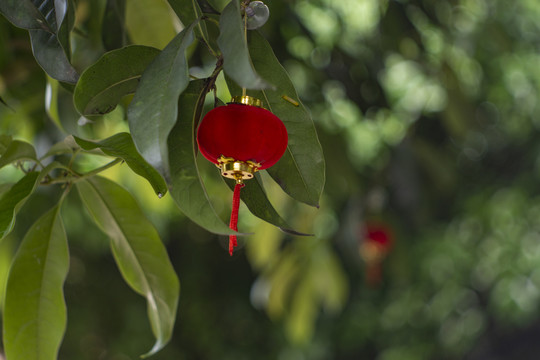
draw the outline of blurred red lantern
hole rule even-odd
[[[390,227],[384,223],[372,222],[370,223],[366,223],[360,246],[360,254],[366,264],[366,282],[371,286],[377,285],[382,279],[382,273],[381,264],[393,246],[394,238],[393,233]]]
[[[230,229],[237,230],[238,211],[240,200],[240,190],[244,185],[242,180],[251,179],[257,171],[269,168],[281,158],[287,148],[288,138],[286,127],[280,119],[269,111],[263,108],[260,100],[247,96],[234,97],[229,104],[215,108],[206,114],[199,126],[197,133],[197,141],[200,152],[204,157],[218,166],[223,176],[236,180],[233,198],[233,207],[231,216]],[[236,236],[232,235],[229,240],[229,252],[232,256],[234,247],[238,245]]]

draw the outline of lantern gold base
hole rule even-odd
[[[232,158],[228,158],[222,155],[218,160],[217,166],[221,169],[221,175],[227,178],[233,179],[239,184],[243,183],[243,180],[253,179],[255,173],[261,165],[257,163],[250,161],[238,161]]]
[[[262,101],[256,98],[249,96],[245,95],[243,96],[236,96],[232,97],[231,102],[231,103],[236,104],[241,104],[253,106],[261,108],[263,108]]]

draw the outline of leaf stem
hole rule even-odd
[[[123,162],[124,159],[118,158],[104,165],[89,172],[82,174],[78,174],[70,168],[66,169],[73,174],[69,175],[66,171],[63,176],[64,177],[53,178],[46,182],[42,182],[42,185],[49,185],[65,183],[70,184],[83,180],[96,175],[99,173],[104,171],[118,164],[119,163]]]
[[[41,166],[39,167],[44,168],[43,164],[39,161],[39,159],[30,158],[28,159],[20,160],[15,163],[14,166],[22,171],[26,174],[35,170],[37,166]],[[28,169],[27,170],[24,166],[24,162],[27,160],[34,162],[34,165]]]
[[[206,79],[206,83],[203,92],[206,94],[216,88],[215,83],[220,72],[222,71],[223,67],[223,56],[220,55],[217,60],[215,69],[214,70],[212,74]]]
[[[198,25],[201,32],[201,39],[209,51],[212,55],[213,56],[217,58],[220,57],[219,52],[215,51],[211,45],[209,40],[204,36],[204,31],[203,31],[201,26],[201,22],[199,21]],[[219,27],[219,22],[216,20],[207,16],[203,16],[199,19],[202,20],[208,20],[213,23]]]
[[[219,22],[215,19],[208,16],[204,16],[200,19],[209,21],[213,23],[219,27]]]
[[[71,169],[75,159],[78,154],[80,150],[78,149],[74,151],[72,156],[69,162],[68,167],[70,169]]]
[[[69,193],[70,192],[72,183],[67,183],[65,188],[62,194],[60,200],[59,198],[58,206],[60,207],[62,205],[65,198]]]
[[[123,162],[123,159],[119,158],[116,159],[102,166],[80,176],[76,181],[79,181],[92,176],[96,175],[101,172],[106,170],[119,163]]]

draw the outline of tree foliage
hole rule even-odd
[[[67,137],[38,156],[32,144],[3,135],[0,168],[13,163],[25,175],[4,193],[0,200],[2,208],[2,238],[6,237],[12,229],[20,209],[39,187],[53,185],[63,187],[59,198],[64,199],[75,187],[84,206],[96,224],[111,240],[111,251],[122,275],[131,288],[146,298],[149,319],[156,343],[145,356],[156,354],[171,339],[179,293],[179,282],[165,249],[154,226],[147,220],[130,193],[117,184],[97,175],[124,161],[134,173],[145,178],[161,199],[168,191],[185,215],[205,229],[220,234],[233,234],[214,209],[198,169],[195,130],[203,114],[207,94],[216,90],[216,82],[223,70],[231,79],[231,86],[240,86],[246,91],[272,88],[276,94],[281,92],[300,101],[288,77],[268,45],[254,51],[248,50],[248,39],[265,44],[264,37],[247,37],[245,8],[250,3],[233,0],[220,13],[207,3],[203,12],[196,1],[169,1],[185,26],[162,50],[143,44],[129,44],[125,35],[131,23],[124,20],[127,2],[113,0],[91,4],[68,1],[10,1],[1,2],[0,12],[14,25],[29,31],[33,55],[48,77],[48,108],[50,117]],[[13,261],[7,282],[3,330],[6,355],[9,359],[55,359],[66,327],[66,313],[62,290],[68,267],[66,237],[62,227],[60,203],[37,221],[28,232]],[[284,118],[291,139],[286,158],[272,176],[292,198],[317,206],[324,183],[324,165],[321,148],[310,117],[302,107],[303,115],[290,120]],[[81,122],[99,122],[101,117],[114,111],[119,106],[124,107],[130,132],[117,132],[104,139],[89,138],[79,127]],[[245,195],[254,214],[269,222],[286,228],[267,197],[261,181]],[[187,51],[194,52],[194,46],[205,48],[215,61],[214,71],[203,79],[191,80]],[[93,20],[76,17],[83,6],[104,6],[93,14],[102,25],[95,35],[89,27],[86,37],[90,39],[102,38],[95,49],[74,34]],[[60,113],[59,106],[73,107],[81,116],[76,127],[63,126],[67,117]],[[85,159],[109,157],[111,162],[87,171],[78,167],[84,153]],[[265,105],[279,115],[286,112],[277,109],[284,99],[264,93]],[[263,80],[252,65],[258,58],[269,62],[268,80]],[[77,54],[91,51],[95,62],[86,64],[76,63]],[[41,248],[39,231],[43,231],[43,243],[52,245]],[[61,102],[58,95],[62,88],[67,89]],[[161,12],[172,19],[174,15],[165,9]],[[25,279],[30,273],[40,281]],[[45,330],[46,326],[54,327],[54,331]],[[214,27],[210,35],[207,26]],[[73,104],[63,104],[71,99]]]
[[[126,359],[149,351],[172,324],[142,316],[154,295],[173,303],[168,293],[157,292],[133,271],[126,287],[115,274],[115,261],[126,276],[122,252],[111,253],[100,229],[128,248],[140,243],[113,236],[87,204],[89,198],[104,210],[108,201],[132,204],[123,190],[112,200],[99,195],[122,184],[132,192],[166,244],[171,261],[183,283],[172,341],[153,358],[258,359],[458,359],[537,358],[538,308],[540,290],[538,238],[538,96],[540,80],[538,46],[540,7],[534,1],[304,0],[266,2],[272,15],[264,26],[243,36],[243,4],[224,0],[110,0],[44,1],[46,12],[33,1],[0,1],[0,11],[7,13],[7,6],[25,7],[24,15],[0,18],[0,232],[10,233],[0,242],[0,284],[12,263],[14,273],[28,246],[34,222],[43,223],[67,190],[58,215],[65,227],[70,251],[70,269],[63,287],[69,320],[58,358]],[[255,235],[239,237],[242,249],[230,262],[222,244],[230,231],[223,221],[229,211],[231,184],[222,182],[215,168],[196,155],[193,135],[200,117],[214,106],[242,92],[243,86],[286,122],[291,141],[284,160],[245,184],[239,229]],[[369,252],[369,230],[373,225],[393,235],[393,246],[376,256]],[[67,65],[51,73],[42,59],[65,58],[80,77],[78,82],[59,77],[69,73]],[[53,20],[48,10],[65,3]],[[47,37],[51,47],[31,48]],[[53,277],[56,297],[63,276]],[[58,320],[51,335],[65,331]],[[5,308],[20,305],[6,296]],[[170,77],[158,68],[171,66]],[[131,296],[129,286],[144,297]],[[151,128],[158,121],[164,129]],[[324,163],[317,135],[324,149]]]

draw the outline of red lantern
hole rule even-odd
[[[236,180],[233,198],[233,206],[230,224],[230,228],[236,231],[240,198],[240,190],[244,185],[242,180],[251,179],[257,171],[271,167],[279,160],[286,150],[288,141],[287,131],[282,121],[269,111],[263,108],[260,100],[247,96],[233,97],[231,103],[216,108],[207,113],[200,123],[197,133],[197,141],[200,152],[204,157],[218,166],[223,176]],[[231,235],[229,241],[229,252],[232,256],[234,248],[237,244],[236,236]]]
[[[383,261],[392,248],[394,241],[393,233],[390,227],[383,223],[370,222],[370,223],[365,224],[365,227],[360,248],[360,254],[365,262],[366,264],[366,282],[371,286],[376,286],[382,281],[382,271],[381,266]]]

